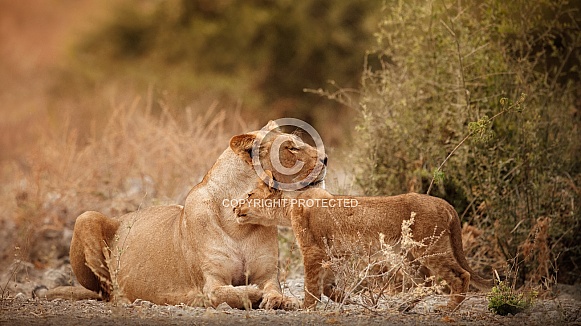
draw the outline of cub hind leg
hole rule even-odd
[[[76,218],[70,249],[70,257],[71,267],[79,283],[84,287],[97,293],[101,293],[104,300],[111,300],[111,277],[108,266],[107,256],[120,223],[119,221],[108,217],[98,212],[87,211]]]
[[[342,289],[337,286],[335,275],[333,271],[330,267],[322,267],[320,272],[320,276],[319,287],[323,289],[323,294],[335,302],[340,303],[346,300],[347,295]],[[346,301],[347,303],[350,301]]]
[[[447,307],[449,310],[453,310],[465,299],[465,295],[469,289],[470,279],[470,273],[463,268],[459,264],[451,253],[446,253],[443,256],[439,255],[426,258],[422,260],[423,265],[430,269],[431,272],[445,280],[450,289],[450,299],[448,302]]]

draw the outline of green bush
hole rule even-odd
[[[558,266],[560,281],[573,282],[580,271],[581,197],[581,116],[579,97],[581,29],[576,5],[563,1],[447,1],[437,2],[388,0],[384,2],[383,17],[377,36],[377,47],[367,55],[359,103],[359,121],[354,143],[358,183],[367,195],[396,194],[411,191],[426,192],[437,168],[462,140],[474,130],[473,136],[456,150],[437,175],[440,181],[430,193],[449,200],[466,221],[486,230],[483,245],[489,246],[485,256],[477,258],[486,265],[500,268],[507,259],[519,258],[520,281],[541,282],[553,277]],[[511,112],[491,121],[487,119],[518,103],[520,113]],[[523,92],[527,97],[521,106]],[[479,122],[487,122],[476,130]]]
[[[518,293],[512,288],[503,282],[499,282],[496,286],[493,287],[488,297],[488,309],[497,314],[504,316],[510,314],[514,315],[532,306],[533,301],[536,297],[536,292],[522,293]]]

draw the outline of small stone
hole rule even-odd
[[[138,299],[136,299],[133,303],[133,305],[138,306],[147,307],[145,308],[150,308],[154,306],[154,304],[153,303],[146,300]]]
[[[26,295],[24,293],[20,292],[14,296],[14,300],[19,301],[26,301],[28,299]]]
[[[217,311],[225,311],[232,310],[232,309],[226,302],[224,302],[220,304],[215,308]]]
[[[215,316],[218,313],[214,308],[208,307],[202,315],[203,318],[211,318]]]
[[[33,298],[35,298],[46,299],[46,295],[48,290],[46,286],[42,285],[41,286],[37,286],[33,289],[32,294]]]

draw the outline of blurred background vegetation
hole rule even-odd
[[[435,169],[468,133],[470,122],[484,122],[526,94],[525,103],[489,123],[483,135],[474,135],[456,151],[443,168],[444,177],[430,193],[451,201],[467,226],[483,234],[466,250],[479,270],[487,272],[510,260],[519,267],[519,281],[532,283],[577,282],[581,264],[581,89],[580,84],[581,0],[497,1],[291,0],[206,0],[130,1],[60,0],[45,4],[0,0],[0,168],[2,215],[2,261],[13,258],[13,247],[23,247],[24,257],[42,268],[63,253],[37,249],[37,239],[54,238],[54,230],[71,229],[77,215],[92,208],[113,215],[162,202],[179,202],[215,160],[231,135],[263,125],[270,119],[295,116],[314,125],[332,151],[331,162],[344,161],[342,168],[330,172],[329,179],[353,175],[354,184],[336,185],[332,191],[390,195],[411,191],[426,192]]]
[[[357,163],[357,181],[366,194],[395,194],[409,191],[426,192],[435,171],[449,154],[470,132],[470,124],[477,123],[484,127],[454,152],[443,168],[444,178],[431,193],[452,203],[464,221],[486,231],[470,256],[486,265],[501,270],[501,262],[511,261],[518,270],[518,280],[533,283],[558,281],[575,282],[579,281],[581,245],[581,91],[580,83],[581,39],[579,1],[541,1],[461,1],[457,2],[387,1],[377,35],[378,45],[369,55],[362,80],[354,159]],[[490,117],[506,112],[491,122]]]
[[[311,94],[305,94],[302,89],[323,87],[332,81],[344,87],[357,87],[365,52],[373,43],[381,5],[379,1],[361,0],[339,1],[251,1],[235,0],[205,1],[172,0],[168,1],[113,2],[110,15],[77,41],[70,50],[66,68],[55,87],[55,91],[66,94],[73,90],[80,94],[93,91],[94,87],[113,81],[134,87],[137,92],[143,92],[153,86],[157,96],[170,99],[176,107],[184,107],[201,98],[217,99],[229,107],[241,106],[250,115],[260,116],[260,123],[283,116],[291,116],[305,120],[327,134],[327,141],[336,145],[349,121],[344,115],[353,117],[353,113],[336,103]],[[327,128],[335,124],[338,128]]]

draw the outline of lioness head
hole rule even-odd
[[[258,176],[265,180],[263,171],[271,170],[273,179],[279,184],[294,184],[299,185],[294,190],[319,184],[323,181],[326,171],[327,157],[323,153],[319,153],[317,149],[301,140],[298,136],[281,132],[274,123],[270,122],[263,130],[235,136],[230,140],[230,148],[245,162],[260,172]]]

